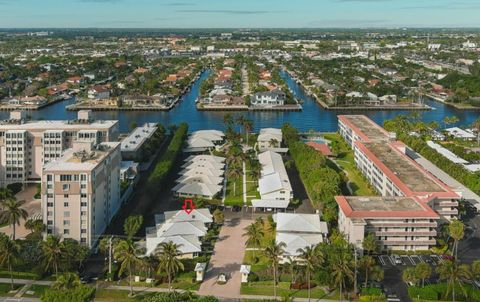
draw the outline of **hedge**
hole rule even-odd
[[[63,302],[67,301],[72,302],[87,302],[92,301],[95,292],[95,288],[86,285],[82,285],[75,289],[63,290],[57,290],[50,288],[45,290],[45,291],[41,298],[41,302]]]
[[[165,152],[157,163],[153,171],[148,178],[148,186],[150,190],[153,194],[152,196],[159,192],[160,188],[159,184],[165,180],[168,174],[176,160],[182,149],[183,144],[187,134],[188,129],[188,125],[186,123],[182,123],[176,130],[171,141]]]
[[[408,288],[408,293],[411,298],[418,298],[425,300],[437,301],[442,300],[451,300],[451,290],[448,297],[444,297],[447,290],[447,283],[441,283],[437,284],[428,285],[423,288],[414,286]],[[471,285],[465,284],[464,287],[468,296],[466,298],[460,286],[458,285],[455,286],[456,300],[457,301],[480,302],[480,291]]]

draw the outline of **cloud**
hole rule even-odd
[[[217,14],[222,14],[241,15],[249,15],[266,14],[278,12],[280,11],[253,10],[225,10],[203,9],[180,9],[182,10],[178,10],[175,12],[184,13],[196,13]]]

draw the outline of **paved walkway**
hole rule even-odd
[[[15,195],[16,199],[19,201],[25,200],[27,202],[21,207],[26,210],[29,216],[27,219],[34,217],[41,217],[41,200],[34,199],[34,195],[36,194],[37,190],[36,185],[28,185],[26,189],[22,191]],[[25,222],[24,218],[20,220],[20,225],[16,225],[15,229],[16,235],[16,239],[25,238],[31,232],[24,227]],[[0,228],[0,232],[4,233],[9,236],[11,236],[13,232],[13,228],[10,225]]]
[[[253,222],[250,220],[237,218],[233,218],[226,221],[220,232],[219,239],[215,244],[214,251],[209,264],[204,281],[201,285],[199,292],[200,295],[211,295],[216,297],[233,298],[240,298],[241,276],[239,270],[244,258],[246,237],[242,236],[245,227]],[[225,273],[227,277],[227,284],[221,285],[216,283],[218,277],[220,273]]]

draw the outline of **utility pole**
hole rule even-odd
[[[112,250],[112,245],[113,237],[112,235],[109,239],[109,275],[108,279],[111,281],[112,281]]]
[[[354,294],[357,295],[357,275],[358,271],[357,266],[357,250],[355,246],[354,247],[354,264],[355,268],[354,269]]]

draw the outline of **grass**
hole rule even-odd
[[[236,180],[236,184],[232,181],[227,180],[227,184],[225,200],[225,205],[232,206],[236,205],[239,206],[243,206],[243,192],[242,177],[238,177],[240,178]],[[234,186],[236,186],[235,189],[235,195],[234,192]]]
[[[273,288],[272,281],[263,281],[261,282],[255,282],[246,284],[242,284],[241,289],[241,295],[256,295],[273,296]],[[280,297],[287,295],[291,297],[306,298],[308,297],[308,290],[300,290],[290,289],[290,282],[279,282],[277,286],[277,296]],[[318,287],[316,287],[311,289],[311,297],[314,298],[334,299],[337,297],[334,295],[325,294],[324,290]]]
[[[329,134],[324,134],[325,139],[330,140],[337,147],[332,149],[336,156],[337,157],[335,161],[340,168],[344,171],[348,178],[350,186],[352,190],[352,194],[356,196],[374,196],[379,194],[373,189],[369,183],[357,168],[354,161],[354,155],[353,150],[351,150],[338,133],[333,133]]]
[[[15,295],[10,293],[11,289],[11,285],[8,283],[0,283],[0,296],[6,296],[11,297]],[[14,284],[14,290],[18,290],[19,288],[23,286],[24,285]]]
[[[108,302],[124,302],[141,301],[146,296],[150,294],[142,293],[136,293],[135,297],[132,298],[128,297],[129,291],[127,290],[121,290],[101,289],[97,289],[95,293],[95,301]]]
[[[23,297],[27,297],[40,298],[43,294],[48,287],[49,289],[49,286],[43,285],[34,284],[26,291],[32,291],[35,293],[32,295],[28,295],[26,292],[23,296]]]

